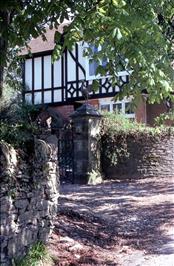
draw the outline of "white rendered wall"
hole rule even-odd
[[[44,56],[44,88],[51,88],[51,55],[47,55],[49,56]]]
[[[79,59],[79,63],[81,64],[84,69],[85,69],[86,65],[86,60],[83,56],[83,53],[84,49],[81,43],[80,43],[78,47],[79,47],[78,52]],[[84,74],[80,68],[79,69],[79,78],[80,80],[84,80],[85,78]]]
[[[45,91],[44,94],[44,103],[51,103],[52,101],[51,94],[51,90],[49,91]]]
[[[27,59],[25,62],[25,82],[26,90],[32,90],[32,59]]]
[[[43,78],[42,75],[42,58],[41,56],[34,58],[34,92],[34,104],[38,104],[42,103],[42,92],[43,94],[44,103],[50,103],[53,101],[54,103],[58,102],[62,102],[62,64],[62,60],[61,58],[55,61],[53,67],[53,75],[54,79],[52,85],[52,68],[51,55],[44,55],[43,58]],[[76,64],[69,51],[67,54],[68,82],[73,81],[72,88],[72,92],[76,87]],[[32,90],[32,59],[26,59],[25,64],[25,78],[26,90]],[[89,61],[84,55],[83,57],[84,47],[81,42],[78,46],[78,62],[86,71]],[[88,84],[91,85],[94,79],[99,79],[102,85],[104,85],[106,81],[106,77],[96,77],[88,79],[87,76]],[[81,82],[86,79],[84,74],[79,65],[78,66],[78,75],[79,81]],[[31,102],[32,95],[28,92],[25,96],[27,102]],[[122,76],[123,81],[126,81],[126,77],[127,73],[123,72],[117,74]],[[63,67],[64,71],[64,76],[63,78],[65,86],[65,54],[63,59],[64,65]],[[107,91],[104,87],[101,88],[102,93],[106,93]],[[72,52],[75,58],[76,55],[75,47]],[[57,89],[53,91],[53,99],[52,98],[52,86]],[[112,93],[112,85],[108,91]],[[117,85],[115,90],[119,92],[119,88]],[[77,97],[76,91],[72,97]],[[68,93],[68,97],[70,98],[72,94]],[[106,84],[106,89],[111,85]],[[82,96],[80,90],[78,96]],[[97,95],[100,92],[98,91],[94,93]],[[43,92],[36,91],[41,90],[42,88]],[[42,78],[43,80],[43,88],[42,87]],[[69,82],[68,89],[71,85]],[[65,96],[65,90],[64,92],[64,98]],[[93,92],[89,93],[93,95]],[[79,82],[79,87],[81,86]],[[44,90],[49,89],[51,90]]]
[[[61,96],[62,98],[61,94],[62,96],[62,92],[59,88],[59,90],[54,90],[54,102],[61,102],[62,100]]]
[[[62,86],[61,81],[62,70],[61,67],[61,59],[60,59],[54,62],[54,87],[60,87]]]
[[[42,85],[41,84],[42,77],[41,76],[41,57],[38,57],[34,58],[34,89],[37,90],[41,89]]]
[[[68,58],[67,62],[68,70],[68,74],[67,72],[68,76],[68,81],[76,81],[76,64],[75,62],[71,56],[69,52],[68,51],[67,59]],[[72,52],[74,55],[75,57],[75,50],[72,51]]]
[[[34,95],[34,104],[41,104],[42,100],[41,99],[42,95],[41,97],[41,92],[35,92]]]
[[[27,93],[26,95],[25,93],[25,102],[29,104],[33,103],[32,102],[32,94],[31,93]]]

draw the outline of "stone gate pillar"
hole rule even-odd
[[[101,115],[91,104],[85,103],[72,114],[71,117],[73,121],[74,131],[74,183],[79,184],[86,184],[99,182],[101,180],[100,167],[100,142],[99,144],[100,136],[100,127]]]

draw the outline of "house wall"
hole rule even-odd
[[[62,95],[63,97],[62,90],[64,91],[63,85],[62,74],[64,75],[62,72],[62,66],[61,66],[63,59],[64,61],[64,56],[60,59],[52,63],[51,57],[51,53],[50,55],[47,55],[37,56],[33,58],[27,59],[25,61],[24,79],[25,89],[27,92],[25,95],[25,100],[26,102],[35,104],[48,103],[63,102]],[[33,92],[33,97],[32,95]]]
[[[99,99],[91,99],[93,100],[89,100],[89,103],[94,106],[94,107],[98,109],[99,107]]]
[[[52,107],[52,109],[59,112],[63,117],[63,118],[68,119],[72,114],[75,110],[75,109],[79,107],[86,101],[82,101],[78,102],[73,105],[68,105],[56,106]],[[140,103],[138,105],[136,110],[135,111],[135,117],[136,121],[142,123],[146,123],[146,104],[145,100],[142,99]],[[89,102],[88,103],[92,105],[97,109],[101,108],[100,107],[100,100],[98,99],[91,99],[87,101]]]
[[[60,106],[52,107],[53,110],[57,111],[61,114],[63,118],[68,119],[70,115],[74,112],[74,106],[72,105],[62,105],[64,106]]]
[[[24,70],[24,80],[26,92],[25,97],[26,102],[34,104],[57,104],[56,110],[57,110],[66,118],[71,114],[78,105],[74,104],[76,102],[83,102],[84,97],[82,95],[81,88],[90,87],[93,81],[92,77],[86,76],[87,69],[89,68],[89,61],[83,55],[84,47],[80,44],[75,46],[72,51],[66,51],[62,57],[54,62],[52,62],[51,55],[52,51],[48,52],[44,55],[34,55],[34,57],[26,59]],[[137,122],[146,123],[149,125],[154,125],[154,119],[162,113],[167,111],[164,104],[146,104],[145,100],[142,97],[135,111],[135,118]],[[106,97],[112,97],[119,91],[119,87],[112,88],[112,86],[109,79],[96,77],[99,81],[100,85],[99,90],[94,93],[90,92],[88,97],[96,98],[95,100],[90,99],[89,102],[96,107],[99,108],[99,102],[97,98]],[[126,74],[122,72],[121,77],[122,81],[126,83]],[[61,104],[64,102],[64,106]]]
[[[76,49],[75,47],[71,52],[67,51],[62,57],[54,62],[52,62],[51,54],[38,56],[34,54],[34,57],[25,60],[25,74],[24,81],[27,92],[25,95],[25,100],[30,103],[36,104],[47,103],[60,103],[64,101],[66,96],[68,100],[75,96],[74,89],[76,89],[76,85],[77,78],[80,82],[86,78],[81,68],[85,69],[86,65],[86,61],[83,56],[83,52],[82,45],[78,45]],[[77,65],[76,59],[80,63],[81,67]],[[32,91],[34,91],[34,98],[32,101]],[[78,97],[83,96],[79,90]],[[65,83],[68,83],[66,90],[65,87]],[[73,82],[70,84],[67,82]]]
[[[77,108],[81,106],[85,101],[84,101],[77,102],[77,105],[76,104],[72,105],[69,105],[55,106],[51,108],[55,111],[58,111],[62,116],[63,118],[67,119],[71,116],[69,115],[72,115],[76,108],[76,105],[77,107]],[[94,106],[94,107],[98,109],[99,107],[99,100],[97,99],[92,99],[88,101],[89,103],[90,104]]]
[[[135,120],[139,123],[146,123],[147,119],[146,101],[143,97],[141,98],[140,98],[139,102],[135,111]]]
[[[78,100],[83,100],[81,88],[88,88],[92,85],[93,79],[99,79],[99,89],[94,93],[92,90],[89,94],[94,98],[97,98],[103,94],[105,96],[113,96],[117,92],[119,92],[119,87],[117,84],[114,89],[110,81],[107,77],[101,78],[103,77],[87,76],[86,74],[89,67],[89,59],[83,56],[84,48],[80,42],[78,45],[76,44],[73,50],[69,51],[66,50],[61,58],[53,62],[51,57],[52,51],[47,51],[46,54],[34,54],[32,58],[26,58],[24,66],[24,74],[25,96],[25,101],[29,103],[35,104],[64,103],[62,102],[69,103]],[[120,79],[119,83],[122,85],[128,82],[128,76],[127,72],[123,71],[118,73]]]
[[[148,104],[147,102],[147,124],[150,125],[154,125],[155,119],[155,118],[161,114],[166,112],[167,110],[167,109],[164,103],[158,104]]]

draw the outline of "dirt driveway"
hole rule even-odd
[[[55,225],[55,229],[50,240],[49,247],[55,258],[55,265],[63,266],[67,265],[109,265],[132,266],[174,266],[174,179],[169,179],[165,178],[161,179],[154,178],[137,181],[115,181],[105,182],[99,185],[86,185],[81,186],[75,185],[65,185],[61,187],[60,210]]]

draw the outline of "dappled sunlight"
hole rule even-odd
[[[83,227],[78,221],[78,228],[75,229],[79,241],[82,242],[86,234],[88,237],[88,241],[93,238],[96,233],[100,235],[100,241],[95,244],[100,246],[105,249],[116,247],[121,238],[121,246],[125,246],[135,250],[140,250],[148,254],[174,254],[174,233],[172,228],[174,220],[174,184],[172,179],[152,179],[150,178],[145,180],[127,181],[118,182],[114,181],[93,186],[85,185],[81,186],[71,185],[65,186],[61,188],[60,208],[60,212],[67,217],[71,216],[73,220],[78,220],[75,215],[79,214],[79,219],[84,223]],[[67,232],[71,231],[73,236],[74,226],[71,221],[70,227]],[[90,227],[95,227],[94,232]],[[96,218],[97,224],[93,223]],[[93,239],[91,244],[94,245]]]

